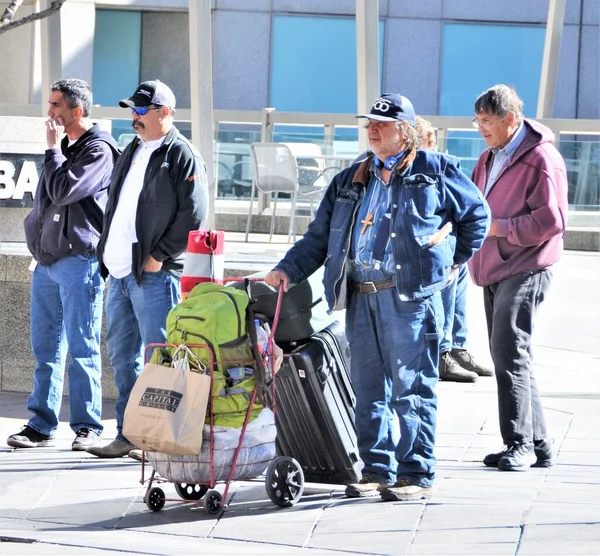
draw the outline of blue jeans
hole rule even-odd
[[[466,349],[467,341],[467,328],[466,305],[467,291],[469,275],[467,265],[465,264],[460,266],[451,283],[446,286],[441,292],[442,303],[443,307],[443,334],[440,344],[440,353],[444,353],[456,349]]]
[[[392,483],[398,478],[405,478],[415,485],[432,486],[436,461],[434,454],[437,402],[435,389],[439,376],[438,366],[439,334],[436,325],[436,312],[442,311],[439,294],[421,301],[400,301],[397,291],[392,288],[373,294],[351,293],[346,314],[346,328],[351,350],[351,374],[356,397],[356,419],[359,453],[364,465],[362,474],[376,477],[381,482]],[[400,427],[400,438],[395,430],[397,417]],[[378,277],[367,277],[362,279],[375,281]]]
[[[152,343],[164,343],[166,336],[166,319],[169,312],[180,300],[180,285],[178,276],[162,270],[158,272],[143,272],[141,285],[137,284],[132,274],[120,279],[110,277],[106,303],[107,323],[107,345],[109,358],[115,375],[115,382],[119,395],[116,403],[117,439],[129,443],[122,433],[124,412],[132,389],[144,365],[144,354],[145,346]]]
[[[534,321],[539,306],[546,297],[552,278],[551,270],[526,271],[507,278],[497,283],[484,287],[484,302],[491,353],[495,369],[498,391],[499,423],[504,444],[509,445],[522,443],[526,444],[547,438],[547,430],[541,398],[534,371],[531,341],[534,325]]]
[[[57,429],[62,399],[67,351],[70,357],[67,369],[69,385],[70,425],[75,432],[82,428],[87,428],[99,434],[102,432],[101,415],[102,404],[100,343],[104,282],[100,274],[96,257],[91,254],[65,257],[49,266],[37,265],[33,273],[31,291],[31,345],[36,362],[33,390],[28,401],[28,410],[34,413],[28,424],[33,429],[43,434],[51,434]]]

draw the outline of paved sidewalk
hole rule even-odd
[[[64,410],[56,448],[13,451],[5,446],[5,439],[25,423],[27,416],[25,394],[0,392],[0,554],[104,554],[115,552],[130,554],[392,554],[600,554],[600,255],[567,252],[555,271],[555,283],[541,311],[535,336],[535,356],[544,405],[558,455],[556,467],[511,473],[486,468],[480,463],[483,455],[500,448],[494,379],[480,379],[474,386],[440,382],[437,453],[439,460],[435,493],[430,500],[388,504],[377,499],[348,500],[343,497],[343,487],[309,485],[301,501],[291,509],[278,508],[269,501],[261,479],[233,484],[229,508],[219,517],[208,515],[202,506],[168,501],[161,512],[152,513],[142,501],[144,489],[139,483],[141,465],[129,459],[101,460],[69,450],[73,436]],[[228,264],[244,263],[250,269],[269,268],[289,246],[284,243],[243,242],[243,234],[228,236]],[[471,352],[489,360],[480,289],[471,287],[469,312]],[[114,403],[105,402],[106,441],[115,436]],[[177,498],[172,484],[163,486],[169,497]]]

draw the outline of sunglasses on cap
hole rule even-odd
[[[162,106],[161,106],[149,105],[151,106],[143,107],[130,107],[131,114],[135,114],[139,116],[143,116],[147,114],[150,110],[158,111],[161,110]]]

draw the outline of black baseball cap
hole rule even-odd
[[[382,95],[376,100],[368,114],[362,114],[355,117],[360,118],[366,118],[381,121],[407,121],[411,126],[415,126],[416,120],[416,115],[412,103],[408,98],[396,93],[390,93]]]
[[[171,108],[175,108],[176,102],[175,96],[171,89],[165,84],[158,80],[144,81],[139,85],[131,97],[122,100],[118,103],[122,108],[131,107],[144,107],[152,105],[162,106],[166,106]]]

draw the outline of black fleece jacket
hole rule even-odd
[[[137,282],[141,283],[142,271],[150,256],[163,263],[163,270],[180,273],[183,267],[184,256],[190,231],[199,229],[205,224],[208,212],[208,188],[205,164],[196,148],[174,127],[167,134],[162,145],[152,153],[145,174],[143,186],[136,209],[136,234],[139,242],[132,244],[132,273]],[[104,228],[97,250],[102,275],[107,278],[108,270],[103,263],[104,249],[123,183],[130,168],[133,156],[141,141],[136,137],[125,149],[114,168],[109,189],[109,198],[104,220]]]

